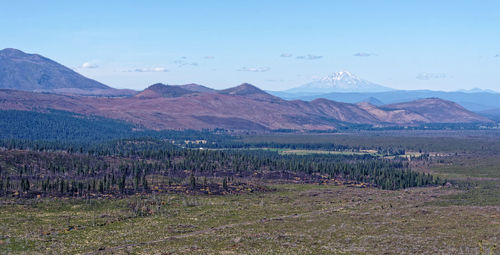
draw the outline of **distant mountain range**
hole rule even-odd
[[[198,84],[176,85],[155,84],[140,92],[128,91],[120,97],[98,96],[94,95],[119,95],[120,91],[86,78],[63,66],[38,55],[26,54],[12,49],[2,50],[3,62],[9,64],[0,66],[1,71],[0,110],[19,110],[45,112],[50,109],[62,110],[87,115],[93,115],[122,120],[132,123],[141,128],[156,129],[207,129],[220,128],[238,130],[331,130],[359,125],[383,127],[394,126],[411,126],[429,123],[452,123],[491,122],[491,120],[465,109],[456,103],[437,98],[430,98],[388,105],[384,98],[370,96],[370,93],[359,93],[359,98],[353,103],[338,102],[326,99],[296,100],[286,100],[265,92],[250,84],[245,83],[235,87],[223,90],[216,90]],[[351,74],[343,73],[336,81],[356,81]],[[357,88],[377,88],[365,82]],[[384,93],[393,93],[393,91],[371,93]],[[38,80],[46,76],[46,80]],[[340,83],[332,81],[336,86]],[[36,93],[42,91],[51,93]]]
[[[134,96],[117,98],[103,97],[94,97],[40,93],[11,90],[0,90],[0,109],[5,110],[45,111],[49,108],[89,115],[94,115],[123,120],[148,129],[209,129],[220,128],[236,130],[278,130],[282,129],[293,130],[333,130],[354,125],[383,126],[408,126],[429,123],[454,123],[491,122],[486,118],[467,110],[455,103],[435,98],[419,100],[402,104],[386,105],[379,107],[367,103],[353,104],[337,102],[325,99],[317,99],[309,102],[300,100],[287,101],[269,94],[250,84],[245,84],[225,90],[212,92],[200,92],[188,90],[180,86],[155,84]]]
[[[424,90],[397,90],[382,86],[359,78],[348,72],[338,72],[314,82],[310,83],[294,88],[282,91],[267,91],[271,94],[289,100],[303,100],[310,101],[315,99],[322,98],[348,103],[369,102],[375,105],[391,104],[422,99],[435,97],[456,102],[469,110],[481,113],[487,111],[491,114],[491,112],[496,112],[500,107],[500,93],[490,90],[484,90],[477,88],[469,90],[462,90],[451,92]],[[500,117],[500,112],[497,113]]]
[[[473,93],[480,93],[484,92],[489,93],[499,93],[493,90],[485,89],[476,88],[472,88],[474,89],[464,89],[458,90],[458,92]]]
[[[364,93],[352,92],[336,93],[314,94],[289,93],[285,92],[268,92],[274,95],[289,100],[303,100],[310,101],[318,98],[322,98],[349,103],[356,103],[365,101],[368,99],[377,101],[383,104],[389,104],[428,98],[435,97],[456,102],[458,103],[467,109],[476,112],[481,112],[487,110],[500,108],[500,93],[482,92],[477,92],[473,93],[469,92],[451,92],[424,90],[393,90],[395,91],[379,92],[370,92]]]

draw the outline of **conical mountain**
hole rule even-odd
[[[361,79],[354,75],[349,72],[344,71],[338,72],[298,87],[287,90],[286,92],[291,93],[316,93],[320,94],[338,92],[376,92],[391,91],[392,89],[372,82]]]
[[[85,91],[100,90],[106,90],[111,88],[97,81],[87,78],[68,68],[52,60],[37,54],[28,54],[16,49],[8,48],[0,51],[0,89],[11,89],[29,91],[69,91],[73,89]]]

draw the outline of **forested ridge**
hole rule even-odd
[[[92,144],[102,144],[102,142],[123,139],[140,139],[147,138],[161,140],[167,140],[179,143],[184,143],[185,140],[195,141],[204,139],[208,139],[213,142],[204,146],[210,146],[216,142],[220,145],[223,145],[223,141],[230,141],[229,136],[222,134],[216,134],[219,130],[184,130],[180,131],[174,130],[163,130],[159,131],[146,129],[120,120],[116,120],[97,116],[89,116],[63,111],[49,109],[42,112],[30,111],[6,110],[0,110],[0,140],[3,147],[13,147],[18,148],[34,146],[38,146],[38,148],[59,149],[66,147],[87,147]],[[183,144],[189,147],[194,144]]]

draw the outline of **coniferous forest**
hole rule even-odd
[[[149,146],[138,146],[137,143],[149,144],[149,141],[120,141],[120,146],[113,146],[114,151],[106,150],[88,153],[68,151],[23,151],[13,150],[0,152],[1,172],[0,190],[2,195],[10,195],[17,192],[26,196],[47,195],[74,196],[84,196],[90,194],[132,194],[138,192],[149,192],[154,185],[160,190],[172,185],[189,184],[187,180],[193,176],[201,188],[206,184],[207,177],[211,181],[227,178],[280,178],[289,179],[297,177],[306,182],[320,182],[332,179],[375,186],[384,189],[393,189],[442,184],[440,180],[429,175],[412,171],[408,167],[408,161],[403,159],[391,160],[383,160],[367,155],[280,155],[276,152],[184,149],[167,146],[163,148],[148,149]]]
[[[445,181],[429,174],[412,171],[409,166],[411,158],[405,157],[405,147],[374,147],[379,154],[358,153],[369,147],[345,144],[325,143],[317,144],[304,142],[296,143],[264,142],[248,143],[239,135],[228,135],[221,130],[209,131],[134,131],[131,125],[109,119],[88,117],[57,111],[42,113],[15,111],[0,111],[2,123],[0,162],[0,195],[25,197],[56,196],[80,197],[113,195],[117,196],[153,192],[174,192],[178,190],[215,194],[230,193],[232,184],[242,184],[250,180],[281,180],[308,183],[333,183],[375,187],[391,190],[422,186],[441,185]],[[311,151],[304,154],[283,154],[278,150],[301,149]],[[340,152],[336,154],[315,153],[315,150]],[[350,154],[341,152],[358,152]],[[427,157],[423,153],[420,158]]]

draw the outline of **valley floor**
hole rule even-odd
[[[218,196],[195,196],[176,194],[150,195],[146,197],[135,196],[121,199],[89,201],[57,198],[25,201],[20,205],[11,200],[1,200],[0,217],[1,253],[52,254],[86,254],[277,254],[478,254],[482,251],[486,254],[499,254],[494,245],[500,243],[500,205],[463,205],[455,203],[457,195],[464,192],[450,187],[415,188],[397,191],[339,186],[302,184],[279,184],[274,186],[277,190],[273,192]]]
[[[310,183],[291,183],[293,179],[283,180],[249,178],[245,180],[257,185],[266,185],[269,189],[254,190],[235,185],[240,179],[224,179],[229,186],[242,191],[224,195],[190,194],[186,191],[163,193],[141,193],[140,189],[127,195],[107,193],[87,199],[82,197],[44,195],[25,197],[10,195],[0,197],[0,254],[307,254],[500,254],[500,145],[497,135],[485,138],[469,137],[462,138],[350,136],[300,136],[248,137],[249,141],[254,143],[283,141],[287,143],[307,141],[309,146],[297,149],[294,144],[274,148],[280,153],[299,154],[314,154],[337,156],[338,152],[330,151],[315,144],[326,142],[358,149],[352,151],[374,153],[361,148],[380,147],[378,153],[383,161],[389,160],[382,151],[405,151],[404,157],[414,171],[428,173],[446,180],[446,185],[392,190],[371,187]],[[45,157],[41,153],[19,158],[42,162]],[[5,155],[24,155],[29,152],[11,151]],[[432,156],[422,157],[412,153],[420,150]],[[13,161],[6,158],[2,168],[7,169]],[[149,182],[154,188],[156,175],[149,175]],[[12,169],[9,176],[18,176]],[[55,158],[64,165],[63,158]]]

